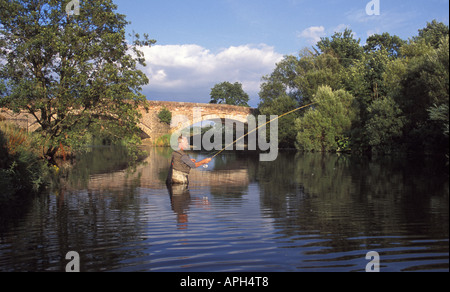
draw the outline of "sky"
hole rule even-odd
[[[227,81],[232,83],[239,82],[250,97],[250,106],[256,107],[259,101],[261,78],[272,73],[277,63],[287,55],[297,55],[302,49],[314,46],[321,37],[330,37],[336,32],[342,32],[347,28],[351,29],[363,46],[370,35],[386,32],[407,39],[417,35],[419,30],[434,19],[449,25],[449,0],[352,0],[348,1],[334,0],[317,1],[311,0],[113,0],[118,6],[117,12],[125,15],[130,23],[127,28],[128,32],[145,33],[158,42],[150,48],[144,48],[147,66],[141,69],[146,73],[150,80],[149,84],[142,89],[148,100],[179,101],[209,103],[211,89],[216,84]]]

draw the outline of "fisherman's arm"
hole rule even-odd
[[[197,168],[201,166],[209,163],[212,159],[211,158],[207,158],[199,162],[194,162]]]
[[[198,162],[194,159],[190,159],[188,155],[182,157],[182,161],[188,165],[189,167],[193,168],[197,168],[203,165],[207,164],[212,160],[211,158],[207,158],[203,160]]]
[[[191,159],[190,158],[188,155],[185,155],[181,157],[181,160],[187,165],[191,168],[195,168],[197,167],[195,162]]]

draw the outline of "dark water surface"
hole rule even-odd
[[[380,253],[380,271],[449,271],[449,194],[448,171],[438,163],[423,159],[364,159],[336,155],[281,153],[275,162],[259,162],[258,155],[243,152],[223,153],[206,169],[192,171],[190,189],[167,189],[165,182],[171,153],[168,149],[150,148],[146,163],[131,170],[123,170],[128,165],[123,160],[123,153],[113,148],[95,149],[73,169],[58,191],[35,198],[22,212],[3,212],[0,216],[0,271],[64,271],[68,261],[64,258],[69,251],[79,252],[81,271],[172,271],[199,272],[252,271],[259,272],[310,271],[365,271],[367,263],[366,255],[370,250]],[[205,156],[192,153],[199,159]]]

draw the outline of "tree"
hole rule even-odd
[[[343,33],[337,32],[330,38],[326,37],[321,39],[317,44],[317,48],[318,47],[322,53],[331,53],[335,55],[339,58],[342,65],[346,68],[353,64],[357,60],[361,59],[364,53],[363,49],[360,45],[360,39],[354,39],[352,30],[346,28]]]
[[[435,122],[438,126],[439,127],[440,125],[443,135],[443,140],[442,142],[446,144],[447,162],[449,157],[448,155],[449,153],[448,148],[449,144],[448,140],[449,128],[449,117],[448,104],[443,104],[439,106],[437,105],[433,105],[428,111],[430,115],[430,119]]]
[[[67,15],[65,1],[45,0],[15,0],[1,2],[0,11],[0,60],[4,59],[4,64],[1,68],[0,77],[6,86],[1,93],[0,106],[6,107],[17,112],[24,111],[33,116],[41,127],[40,131],[46,142],[46,156],[53,160],[60,144],[70,146],[70,141],[76,141],[90,130],[98,131],[115,139],[132,138],[137,130],[137,125],[140,115],[137,107],[145,101],[145,97],[140,93],[142,86],[148,83],[148,79],[143,72],[137,69],[137,64],[145,65],[142,52],[138,50],[138,46],[149,46],[156,42],[145,35],[143,42],[136,33],[134,43],[128,44],[125,38],[125,28],[128,23],[124,15],[116,13],[117,6],[110,0],[81,1],[79,15]]]
[[[419,30],[419,35],[413,39],[416,41],[424,40],[427,43],[431,45],[435,48],[439,47],[442,39],[449,35],[449,26],[448,26],[441,22],[436,22],[438,21],[434,20],[430,23],[427,23],[427,26],[424,28]]]
[[[229,82],[222,82],[224,83],[216,84],[211,90],[211,99],[210,104],[226,104],[231,105],[244,106],[248,107],[249,95],[243,91],[242,84],[237,82],[233,84]]]
[[[368,53],[376,51],[383,50],[387,51],[390,57],[399,57],[401,47],[407,43],[396,35],[392,36],[388,33],[384,33],[380,35],[378,34],[373,35],[368,38],[364,47],[365,52]]]
[[[321,86],[314,97],[312,101],[317,103],[314,108],[311,108],[306,111],[303,117],[298,118],[295,122],[295,127],[298,133],[296,143],[297,148],[303,151],[320,151],[324,152],[333,151],[337,151],[340,147],[340,142],[349,140],[352,123],[356,116],[356,111],[354,107],[354,97],[344,90],[333,91],[329,86]]]
[[[323,85],[328,85],[334,89],[338,89],[342,86],[340,73],[342,70],[339,59],[332,53],[317,54],[308,49],[304,49],[299,55],[299,59],[291,55],[285,57],[276,67],[272,74],[263,77],[263,83],[259,94],[261,101],[260,107],[266,103],[270,104],[277,98],[287,95],[300,104],[304,105],[310,103],[318,88]]]
[[[350,140],[352,149],[364,152],[392,152],[396,150],[417,150],[435,153],[448,153],[449,54],[448,26],[434,21],[419,31],[419,35],[406,42],[397,36],[386,33],[369,37],[365,46],[360,46],[360,40],[354,38],[352,31],[347,29],[342,33],[335,33],[331,38],[327,37],[321,39],[315,48],[302,50],[299,57],[287,56],[278,64],[272,74],[263,77],[261,88],[259,110],[267,114],[278,114],[282,110],[294,105],[301,106],[324,96],[329,96],[332,104],[336,103],[335,94],[348,94],[355,97],[347,114],[352,115],[350,129],[348,123],[341,111],[342,106],[338,102],[335,113],[319,104],[313,110],[303,111],[294,115],[298,133],[296,144],[301,150],[313,150],[328,151],[344,145]],[[289,133],[291,125],[280,123],[280,132]],[[331,124],[339,120],[344,124]]]
[[[166,123],[166,124],[170,125],[172,120],[172,113],[165,107],[164,106],[158,114],[158,117],[162,123]]]
[[[301,99],[301,94],[298,89],[295,80],[298,75],[297,69],[298,65],[298,61],[295,56],[289,55],[290,56],[285,56],[283,60],[276,64],[276,67],[272,73],[262,78],[263,82],[261,86],[261,90],[259,94],[261,101],[260,106],[264,106],[264,104],[270,104],[276,99],[283,96],[287,95],[297,100]]]
[[[384,153],[390,152],[398,147],[399,140],[402,136],[402,131],[404,123],[404,117],[400,109],[393,99],[388,97],[389,98],[380,98],[375,100],[368,108],[369,118],[365,125],[364,133],[367,135],[368,143],[372,148],[374,150]]]
[[[448,140],[442,135],[442,125],[438,125],[435,120],[430,119],[429,110],[436,106],[448,105],[449,101],[449,37],[445,36],[441,40],[440,44],[437,49],[421,40],[417,43],[413,43],[406,48],[406,52],[415,52],[416,56],[410,53],[410,60],[408,63],[406,72],[401,81],[402,89],[396,99],[407,119],[405,126],[405,140],[410,146],[414,146],[412,150],[439,151],[444,148],[448,147]]]
[[[306,104],[310,103],[318,89],[322,86],[328,86],[335,90],[342,88],[342,79],[341,72],[344,70],[338,57],[331,50],[330,52],[317,55],[315,53],[313,56],[311,51],[310,55],[301,54],[298,63],[297,75],[295,79],[295,84],[298,91],[299,92],[297,100],[302,104]]]
[[[294,124],[295,120],[298,116],[298,113],[292,113],[292,114],[285,116],[281,119],[278,120],[278,141],[279,147],[284,148],[294,148],[297,133],[295,129],[292,125]],[[276,115],[280,116],[297,108],[298,104],[293,98],[287,95],[283,95],[278,97],[270,103],[266,103],[258,108],[261,115],[266,115],[268,120],[271,115]],[[270,134],[268,130],[268,135]]]

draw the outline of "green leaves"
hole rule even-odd
[[[401,47],[407,43],[398,36],[392,36],[388,33],[384,33],[380,35],[376,34],[371,36],[367,39],[364,49],[366,53],[378,51],[386,51],[390,57],[394,58],[399,56]]]
[[[447,25],[433,21],[420,31],[418,36],[406,41],[386,33],[373,35],[367,39],[366,45],[360,47],[360,40],[354,38],[351,30],[346,30],[342,33],[336,33],[330,38],[322,38],[318,43],[316,48],[302,50],[298,57],[286,56],[277,66],[273,73],[264,77],[261,87],[259,108],[261,112],[280,115],[288,99],[300,105],[315,101],[319,102],[314,108],[300,113],[295,123],[296,148],[308,151],[333,151],[347,149],[366,152],[388,152],[409,150],[439,153],[448,152],[448,116],[449,90],[449,30]],[[292,133],[292,124],[279,122],[280,133]],[[347,104],[347,96],[354,97],[352,102]],[[280,140],[280,144],[287,140]],[[291,121],[290,117],[285,119]]]
[[[298,115],[297,113],[293,113],[278,120],[278,139],[280,147],[290,148],[294,147],[297,133],[293,125]],[[292,98],[286,95],[280,96],[274,100],[270,102],[266,102],[264,106],[260,106],[259,110],[261,115],[266,115],[268,118],[272,115],[276,115],[280,116],[283,114],[293,110],[298,107],[298,103]],[[269,130],[268,135],[269,137]]]
[[[158,117],[160,120],[160,121],[169,125],[170,125],[172,118],[172,114],[166,107],[162,107],[164,108],[158,113]]]
[[[102,135],[110,135],[112,139],[132,137],[137,130],[136,124],[140,116],[138,106],[144,102],[145,98],[140,92],[143,86],[150,82],[144,73],[137,69],[138,64],[144,65],[143,53],[139,51],[138,47],[155,44],[146,34],[142,42],[137,34],[130,46],[125,38],[125,27],[128,23],[124,16],[115,12],[116,7],[111,0],[80,1],[80,15],[67,16],[64,5],[59,1],[50,0],[34,1],[15,0],[3,3],[0,12],[0,28],[1,42],[0,59],[6,60],[6,64],[2,65],[0,73],[4,85],[0,90],[3,105],[12,109],[26,111],[36,118],[41,127],[41,133],[48,142],[48,156],[53,156],[56,148],[60,143],[66,145],[86,134],[86,130],[100,131]]]
[[[353,39],[353,32],[349,29],[346,28],[343,33],[337,31],[331,38],[322,38],[317,44],[317,46],[323,54],[324,53],[335,54],[339,58],[342,65],[347,68],[357,60],[361,59],[363,55],[363,49],[360,45],[360,39]]]
[[[365,126],[365,131],[368,135],[368,142],[373,148],[373,149],[383,153],[391,152],[396,145],[398,145],[398,140],[402,135],[402,131],[404,124],[404,117],[397,103],[391,98],[380,98],[373,102],[368,109],[369,114],[369,118]]]
[[[304,115],[295,121],[295,127],[298,133],[296,144],[298,149],[306,151],[336,151],[342,147],[342,141],[349,137],[352,123],[356,116],[356,111],[353,105],[354,97],[344,90],[333,91],[330,87],[321,86],[312,100],[318,104],[313,108],[307,110]]]
[[[249,95],[243,91],[242,84],[237,82],[233,84],[229,82],[224,82],[216,85],[211,89],[211,99],[210,104],[226,104],[231,105],[244,106],[248,107]]]

